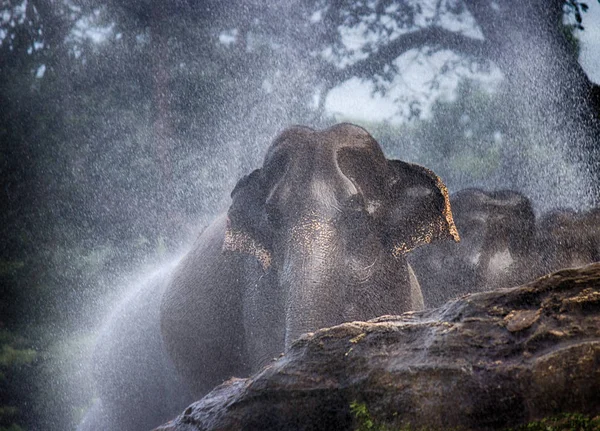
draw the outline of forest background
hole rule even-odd
[[[0,0],[0,431],[73,429],[94,397],[87,375],[95,331],[107,309],[144,275],[176,257],[205,224],[227,205],[228,195],[239,177],[258,166],[271,139],[292,123],[323,127],[342,120],[365,126],[382,144],[387,156],[423,164],[438,173],[453,192],[466,187],[509,188],[525,192],[532,200],[538,213],[557,206],[581,209],[596,205],[600,198],[600,90],[580,63],[580,37],[590,31],[586,19],[588,8],[600,7],[575,0],[467,0],[395,1],[385,0],[233,1],[211,0]]]

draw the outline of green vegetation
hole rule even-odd
[[[469,187],[496,188],[498,183],[508,188],[522,189],[524,180],[520,172],[561,157],[557,149],[549,148],[540,148],[526,130],[519,130],[519,122],[513,113],[504,108],[509,102],[507,89],[501,86],[492,92],[476,81],[465,79],[458,84],[453,100],[439,99],[433,105],[429,118],[414,119],[410,122],[401,124],[365,122],[349,118],[344,120],[358,123],[369,130],[382,146],[387,156],[420,164],[428,167],[441,177],[452,192]]]
[[[410,425],[401,425],[400,428],[390,426],[373,418],[366,404],[361,402],[353,401],[350,405],[350,409],[356,421],[357,427],[354,431],[428,431],[424,428],[415,428]],[[392,418],[397,417],[396,413],[392,414]],[[449,431],[453,430],[445,430]]]
[[[15,423],[22,413],[16,405],[19,400],[9,398],[6,396],[21,393],[18,389],[26,379],[32,365],[36,359],[37,354],[34,350],[24,347],[25,341],[5,330],[0,330],[0,431],[20,431],[23,429]]]
[[[371,415],[366,404],[353,401],[350,405],[350,409],[356,420],[357,426],[354,431],[391,431],[391,429],[384,425],[377,422]]]
[[[566,413],[560,415],[554,416],[520,426],[515,428],[512,428],[508,431],[600,431],[600,415],[593,418],[581,414],[573,413]]]
[[[536,421],[513,428],[506,429],[506,431],[600,431],[600,415],[593,418],[585,415],[574,413],[565,413]],[[350,409],[355,419],[357,426],[354,431],[429,431],[425,428],[415,428],[409,425],[404,425],[399,428],[389,426],[374,418],[371,414],[366,404],[362,402],[354,401],[350,404]]]

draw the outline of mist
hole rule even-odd
[[[0,342],[19,353],[0,372],[7,375],[0,404],[17,408],[10,414],[0,414],[0,429],[16,423],[24,429],[73,430],[94,398],[89,369],[95,339],[106,315],[150,275],[173,265],[214,217],[227,209],[231,190],[242,176],[259,167],[270,143],[285,128],[298,123],[319,129],[345,120],[363,126],[380,142],[388,157],[418,163],[434,170],[453,192],[469,187],[518,190],[530,198],[538,215],[558,206],[582,210],[598,204],[600,178],[598,142],[600,131],[598,86],[588,77],[595,64],[581,38],[598,25],[596,3],[588,11],[577,1],[551,6],[540,0],[527,5],[511,1],[369,2],[264,2],[256,0],[229,3],[168,1],[102,2],[79,0],[48,2],[4,1],[0,7],[0,75],[3,223],[0,269],[3,296],[0,309]],[[580,51],[588,56],[580,65]]]

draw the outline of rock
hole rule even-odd
[[[164,431],[218,430],[352,430],[357,428],[357,419],[349,405],[364,405],[376,424],[386,425],[390,428],[478,430],[501,429],[560,413],[572,412],[593,415],[600,415],[600,262],[585,267],[560,271],[519,287],[468,295],[452,301],[437,309],[394,316],[385,316],[366,322],[347,323],[303,336],[280,358],[257,374],[247,379],[231,379],[189,407],[176,419],[160,428]]]

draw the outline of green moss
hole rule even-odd
[[[425,431],[425,428],[418,428],[420,429],[413,428],[409,425],[403,425],[399,428],[393,428],[373,418],[366,404],[354,400],[350,405],[350,410],[354,416],[357,427],[354,431]]]
[[[525,424],[515,428],[509,428],[505,431],[600,431],[600,415],[593,418],[582,414],[574,413],[565,413]],[[379,421],[372,416],[365,402],[353,401],[350,405],[350,409],[354,417],[356,424],[354,431],[425,431],[427,428],[414,428],[409,425],[403,425],[399,428],[393,428]]]
[[[375,425],[373,418],[371,416],[365,403],[360,403],[354,400],[350,405],[350,409],[356,420],[358,424],[358,428],[356,428],[356,431],[374,430],[378,429]]]
[[[593,418],[588,416],[576,413],[566,413],[560,415],[554,416],[525,424],[518,427],[509,429],[509,431],[600,431],[600,415]]]

